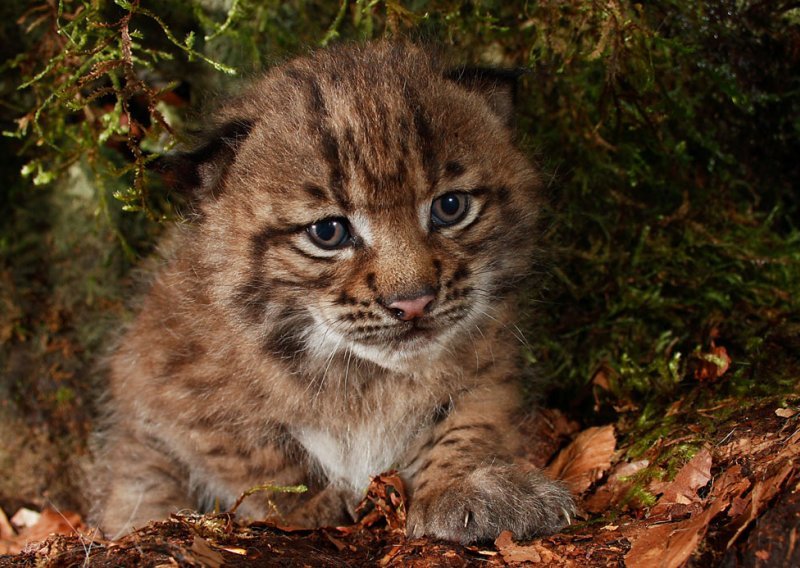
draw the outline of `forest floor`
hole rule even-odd
[[[709,408],[684,410],[676,403],[663,416],[670,429],[642,434],[621,420],[616,424],[582,430],[557,410],[544,410],[521,424],[530,444],[521,461],[545,467],[552,476],[563,479],[578,498],[580,517],[560,534],[520,542],[506,531],[493,542],[466,547],[431,539],[408,539],[404,537],[405,501],[401,481],[390,473],[375,477],[363,505],[361,521],[353,526],[301,530],[262,523],[238,524],[233,514],[175,516],[168,521],[153,523],[117,541],[105,540],[83,522],[78,513],[50,510],[0,511],[0,561],[0,566],[196,566],[209,567],[250,565],[279,566],[500,566],[504,565],[670,567],[685,566],[800,566],[800,398],[792,396],[755,401],[725,400]]]

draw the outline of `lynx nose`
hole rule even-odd
[[[396,300],[386,306],[392,312],[395,317],[403,321],[409,321],[423,316],[434,299],[434,295],[428,292],[414,298]]]

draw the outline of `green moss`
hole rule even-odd
[[[623,508],[630,503],[634,502],[644,507],[651,507],[655,505],[658,500],[658,498],[648,491],[645,487],[646,484],[642,481],[637,483],[630,488],[620,502],[619,507]]]

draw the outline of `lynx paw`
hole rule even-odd
[[[559,483],[551,480],[536,470],[526,470],[513,465],[488,465],[476,469],[458,480],[448,479],[414,495],[409,510],[407,532],[410,537],[431,536],[464,544],[480,541],[492,540],[505,530],[511,530],[517,538],[525,538],[540,534],[553,533],[570,523],[575,513],[574,502],[568,491]]]

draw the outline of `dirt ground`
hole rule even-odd
[[[609,426],[581,430],[558,411],[546,410],[522,424],[532,443],[520,460],[546,468],[551,475],[563,479],[578,497],[581,517],[562,533],[519,543],[506,531],[493,542],[467,547],[429,539],[405,539],[404,530],[406,500],[400,479],[389,473],[374,478],[358,525],[309,531],[258,523],[238,525],[234,514],[177,516],[168,521],[153,523],[118,541],[104,540],[75,513],[51,511],[0,511],[0,562],[0,566],[245,566],[499,566],[504,565],[669,567],[690,566],[800,566],[800,462],[800,398],[762,400],[757,407],[741,409],[741,401],[731,400],[686,414],[669,435],[659,436],[643,453],[634,456],[639,436],[630,436]],[[708,435],[697,416],[710,415],[726,409],[728,416]]]

